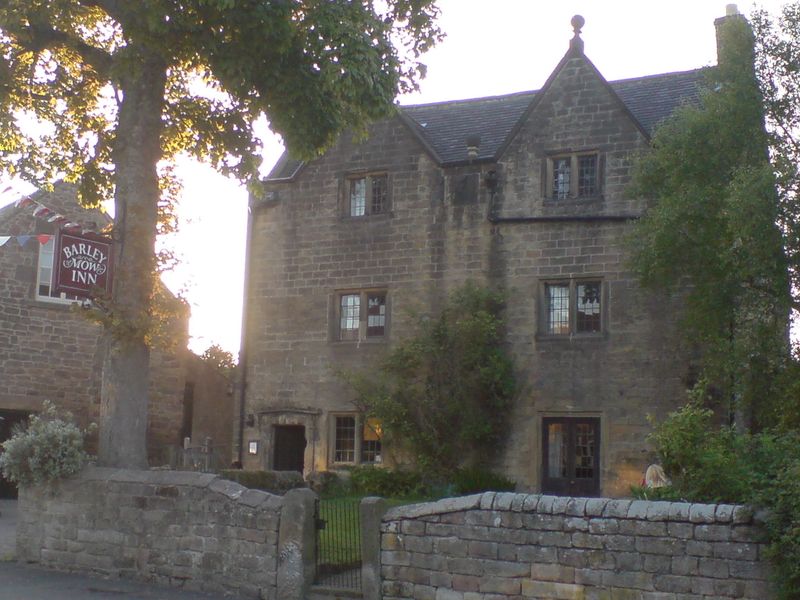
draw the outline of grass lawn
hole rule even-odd
[[[359,507],[362,496],[344,496],[340,497],[321,498],[319,507],[320,517],[324,522],[324,528],[318,531],[318,550],[317,563],[329,570],[335,570],[358,566],[361,562],[360,531],[360,522]],[[421,502],[428,500],[423,498],[386,498],[386,504],[390,507]]]

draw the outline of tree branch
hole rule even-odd
[[[48,26],[39,24],[32,24],[31,26],[20,28],[19,32],[27,33],[28,41],[24,40],[18,34],[16,41],[23,47],[33,52],[38,52],[46,48],[59,46],[71,48],[80,54],[83,60],[91,66],[102,77],[108,77],[113,60],[112,55],[71,35]]]

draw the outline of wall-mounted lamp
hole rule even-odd
[[[499,175],[496,170],[491,170],[484,176],[484,182],[490,194],[492,200],[500,187],[500,179]]]
[[[255,423],[255,415],[251,413],[246,416],[246,420],[245,423],[247,427],[254,427]]]

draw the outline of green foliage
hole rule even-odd
[[[202,353],[201,359],[230,380],[234,377],[237,364],[236,360],[231,352],[225,350],[217,344],[213,344]]]
[[[770,543],[767,550],[767,556],[774,566],[777,575],[776,579],[783,598],[796,600],[800,595],[800,460],[796,459],[777,472],[776,478],[771,486],[769,498],[765,498],[769,503],[770,512],[766,523],[768,536]]]
[[[69,414],[60,415],[51,403],[45,401],[41,414],[32,414],[26,427],[17,429],[10,439],[2,444],[3,451],[0,455],[0,469],[6,479],[21,484],[38,484],[70,476],[80,471],[89,457],[84,449],[84,438],[86,433],[73,423]]]
[[[454,490],[458,495],[468,495],[488,491],[514,491],[516,486],[515,482],[491,471],[480,467],[470,467],[458,469],[454,472],[452,479]]]
[[[750,466],[742,460],[749,440],[747,436],[737,434],[730,428],[724,427],[709,436],[714,418],[713,411],[702,407],[698,402],[691,402],[680,410],[669,414],[663,423],[659,424],[649,438],[657,449],[662,466],[672,481],[673,486],[684,498],[700,498],[710,502],[741,502],[747,498],[752,484]]]
[[[787,267],[780,228],[776,225],[778,210],[774,173],[767,154],[768,138],[763,125],[763,107],[753,68],[752,35],[744,20],[732,19],[723,28],[724,45],[719,67],[708,71],[708,83],[699,107],[685,107],[655,132],[651,150],[639,159],[630,191],[635,195],[654,200],[650,209],[636,226],[630,246],[635,269],[642,284],[665,295],[678,290],[684,306],[683,327],[690,346],[702,350],[702,370],[729,409],[762,409],[757,400],[779,397],[771,388],[787,357],[786,333],[790,303]],[[755,415],[763,421],[770,408],[763,407],[765,413]]]
[[[759,9],[753,13],[752,20],[756,42],[756,70],[763,102],[769,142],[771,162],[775,171],[778,196],[778,219],[784,238],[784,246],[788,259],[794,309],[798,311],[800,288],[800,203],[797,198],[800,191],[800,137],[797,132],[800,121],[800,15],[800,1],[787,2],[782,8],[780,18],[774,19],[765,11]]]
[[[119,143],[123,98],[120,92],[154,71],[161,74],[151,81],[162,101],[160,156],[168,161],[183,153],[208,162],[221,171],[245,180],[256,176],[259,143],[252,124],[264,113],[296,155],[314,156],[347,127],[361,128],[370,120],[390,114],[396,94],[416,89],[425,69],[418,58],[443,36],[434,23],[439,12],[433,0],[387,0],[383,2],[304,2],[300,0],[231,2],[192,0],[178,4],[165,0],[143,3],[97,2],[8,0],[0,4],[0,130],[5,131],[0,144],[0,168],[42,185],[61,177],[80,182],[82,198],[91,205],[112,193],[116,168],[114,150]],[[21,113],[32,115],[48,126],[34,131],[16,118]]]
[[[769,544],[767,553],[775,568],[775,582],[783,599],[797,599],[800,588],[800,434],[796,431],[764,431],[754,435],[740,432],[728,427],[715,427],[712,413],[695,400],[667,417],[665,421],[657,426],[650,439],[654,444],[667,474],[672,479],[672,486],[655,490],[633,489],[635,496],[651,499],[684,500],[694,502],[725,502],[749,504],[767,509],[766,526]]]
[[[261,490],[280,495],[291,489],[307,487],[301,473],[295,472],[256,471],[234,470],[224,470],[220,472],[220,476],[224,478],[238,483],[247,488]]]
[[[366,496],[378,496],[390,498],[404,498],[426,496],[429,492],[429,487],[424,483],[422,475],[418,472],[409,470],[391,470],[374,466],[358,466],[351,469],[350,484],[350,492],[355,495]]]
[[[405,446],[415,457],[420,468],[429,473],[450,473],[464,463],[476,464],[489,459],[501,443],[504,424],[515,390],[515,382],[512,363],[503,346],[502,296],[487,289],[468,283],[455,291],[440,314],[435,317],[417,316],[409,336],[395,344],[377,368],[343,375],[356,391],[356,405],[369,416],[380,418],[386,437],[393,443]]]

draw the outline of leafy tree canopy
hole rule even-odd
[[[460,466],[482,466],[494,456],[501,443],[506,418],[515,392],[515,381],[512,362],[503,345],[502,296],[473,284],[466,284],[454,292],[440,314],[432,318],[421,314],[415,318],[413,333],[396,344],[374,369],[343,374],[356,391],[356,406],[367,415],[380,419],[385,434],[390,440],[413,454],[421,467],[433,473],[451,473]]]
[[[414,89],[425,70],[418,57],[441,37],[433,21],[438,12],[433,0],[369,0],[333,2],[326,0],[6,0],[0,3],[0,170],[44,187],[57,178],[78,182],[82,202],[89,205],[114,196],[115,279],[107,330],[108,344],[102,385],[99,462],[121,466],[146,466],[145,444],[148,356],[146,337],[152,313],[154,250],[160,193],[171,185],[157,167],[184,153],[209,163],[222,172],[252,182],[257,174],[259,143],[252,123],[263,114],[297,157],[312,157],[330,144],[345,127],[363,131],[367,121],[390,114],[396,93]]]
[[[664,291],[680,289],[685,306],[684,325],[690,344],[703,350],[702,366],[713,389],[738,407],[753,406],[757,398],[768,398],[776,376],[784,364],[790,300],[784,242],[777,224],[779,207],[774,170],[767,153],[769,138],[764,128],[761,94],[753,68],[753,36],[744,18],[725,22],[719,66],[708,73],[708,84],[698,107],[685,107],[655,133],[651,150],[639,160],[632,185],[632,193],[655,201],[645,217],[637,224],[632,245],[635,266],[643,285]]]
[[[231,352],[225,350],[217,344],[213,344],[205,350],[201,356],[202,360],[227,377],[233,377],[237,364],[236,360]]]

